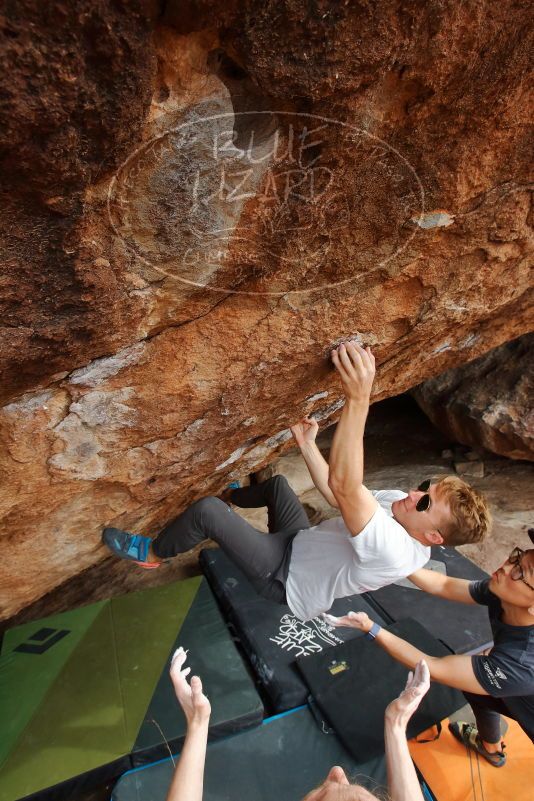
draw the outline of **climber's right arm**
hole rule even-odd
[[[291,427],[291,431],[304,459],[309,471],[310,475],[315,486],[331,506],[338,507],[337,501],[333,493],[328,484],[329,478],[329,466],[320,451],[315,441],[318,430],[318,423],[313,417],[306,417],[301,420]]]
[[[328,484],[329,476],[329,468],[328,464],[320,452],[318,447],[315,442],[307,442],[302,445],[300,449],[309,471],[314,484],[319,491],[330,505],[339,509],[339,505],[333,493]]]

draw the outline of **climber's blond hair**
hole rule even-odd
[[[482,494],[458,477],[454,476],[449,476],[436,483],[436,494],[442,500],[448,503],[451,511],[452,519],[449,523],[439,527],[446,545],[455,546],[464,544],[482,542],[490,532],[492,520],[487,504]]]

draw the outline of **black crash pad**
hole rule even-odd
[[[405,687],[408,669],[391,657],[375,642],[366,639],[347,642],[321,654],[298,660],[298,665],[322,714],[355,759],[367,760],[384,753],[384,711],[389,702],[396,698]],[[459,691],[434,682],[407,726],[407,738],[414,737],[447,717],[465,704],[465,698]],[[450,651],[417,621],[409,619],[394,623],[387,627],[389,631],[407,641],[428,655],[437,657],[450,655]]]
[[[365,597],[385,619],[391,622],[410,617],[420,622],[437,638],[441,640],[454,652],[460,654],[475,653],[492,643],[492,635],[486,607],[478,605],[469,605],[453,602],[430,595],[420,590],[407,581],[400,584],[394,584],[366,594]],[[453,548],[434,546],[432,550],[432,561],[443,565],[442,571],[449,576],[474,580],[488,578],[487,574]]]
[[[307,707],[266,720],[262,725],[244,733],[208,745],[204,782],[204,801],[236,801],[241,798],[250,801],[296,801],[324,780],[332,765],[341,765],[346,771],[348,776],[372,791],[386,786],[386,763],[383,755],[364,763],[354,762],[334,734],[324,734]],[[127,772],[117,783],[113,791],[111,801],[165,801],[173,770],[170,758],[156,764]]]
[[[191,669],[191,675],[198,675],[202,678],[204,690],[211,703],[210,739],[226,736],[260,724],[264,713],[263,705],[245,665],[231,638],[230,634],[206,579],[202,580],[186,617],[171,649],[134,744],[131,757],[134,766],[142,765],[167,756],[182,745],[185,734],[185,719],[178,705],[168,671],[172,655],[179,646],[189,650],[187,664]]]
[[[319,618],[304,623],[294,617],[289,608],[266,600],[257,594],[244,575],[220,549],[204,549],[200,555],[200,564],[225,614],[232,623],[258,681],[274,711],[281,712],[305,703],[309,692],[295,665],[295,660],[299,657],[320,653],[325,649],[349,640],[363,637],[362,633],[351,628],[333,628]],[[335,600],[331,613],[339,617],[352,610],[368,612],[378,623],[384,623],[383,618],[360,595]]]

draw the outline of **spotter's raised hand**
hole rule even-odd
[[[419,706],[423,698],[428,691],[430,686],[430,672],[427,664],[425,660],[421,660],[416,666],[414,672],[410,671],[408,677],[405,689],[386,707],[386,718],[393,722],[397,722],[405,726]]]
[[[170,667],[170,675],[175,691],[177,699],[185,715],[188,724],[207,722],[211,713],[211,706],[209,700],[203,693],[201,679],[197,676],[193,676],[188,684],[187,677],[192,669],[188,668],[182,669],[187,657],[187,652],[181,647],[174,652]]]

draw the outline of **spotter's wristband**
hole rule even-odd
[[[365,635],[367,639],[371,640],[375,640],[381,629],[382,628],[378,623],[374,622],[370,630]]]

